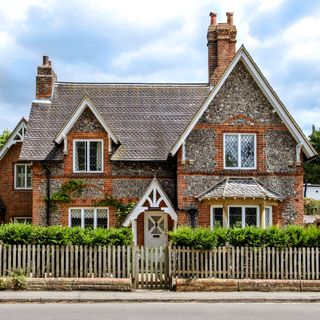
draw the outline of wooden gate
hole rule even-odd
[[[137,247],[133,247],[132,256],[132,275],[133,287],[137,289],[166,289],[170,288],[171,284],[171,265],[171,259],[169,259],[170,253],[170,247],[159,247],[149,248],[141,246],[141,247],[135,246]]]

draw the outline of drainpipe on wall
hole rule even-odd
[[[51,195],[51,187],[50,189],[51,181],[51,172],[49,168],[45,165],[43,165],[44,168],[46,172],[46,179],[47,189],[46,198],[49,199]],[[46,225],[49,226],[50,224],[50,206],[48,200],[46,203]]]

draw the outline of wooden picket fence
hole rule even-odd
[[[199,278],[243,279],[301,279],[320,280],[320,252],[319,248],[279,248],[261,247],[257,248],[243,247],[235,247],[228,246],[215,248],[211,250],[197,250],[185,247],[172,247],[172,273],[175,277],[186,278],[194,277]]]
[[[320,248],[263,248],[235,247],[229,246],[215,248],[211,250],[197,250],[185,247],[171,247],[147,248],[135,246],[85,246],[71,245],[67,246],[47,245],[0,245],[0,276],[8,276],[17,269],[23,269],[28,277],[42,278],[47,277],[64,277],[85,278],[89,277],[132,278],[133,288],[152,289],[160,289],[169,288],[173,277],[189,278],[252,279],[301,279],[320,280]]]

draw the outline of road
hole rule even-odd
[[[289,303],[257,303],[253,304],[245,303],[142,303],[115,303],[77,304],[0,304],[0,320],[20,320],[24,319],[37,320],[51,320],[55,319],[62,320],[72,319],[81,320],[99,319],[126,320],[168,320],[172,319],[177,320],[204,320],[208,319],[221,320],[227,319],[248,320],[266,319],[279,320],[283,320],[287,319],[294,320],[309,319],[307,320],[319,319],[320,309],[320,304],[316,303],[307,303],[303,304]]]

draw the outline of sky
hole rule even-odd
[[[218,13],[218,22],[226,22],[226,11],[234,12],[234,19],[238,32],[237,49],[243,43],[264,74],[305,133],[310,134],[312,124],[320,128],[320,0],[314,0],[164,0],[158,1],[142,0],[0,0],[0,132],[7,128],[11,131],[23,116],[28,118],[31,103],[35,96],[35,79],[37,66],[41,64],[43,55],[48,55],[60,81],[103,82],[207,82],[207,57],[206,36],[210,11]]]

